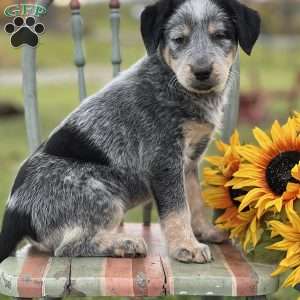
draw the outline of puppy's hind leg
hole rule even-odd
[[[103,255],[102,254],[101,249],[98,248],[96,244],[91,241],[90,238],[85,237],[79,238],[81,239],[71,241],[63,245],[56,249],[54,255],[60,257],[88,257],[105,256]]]
[[[121,221],[123,219],[124,213],[123,207],[117,199],[111,199],[109,204],[102,203],[98,212],[93,210],[92,214],[100,216],[93,221],[91,215],[86,222],[82,222],[85,226],[79,225],[65,228],[62,233],[62,238],[60,244],[55,251],[55,256],[66,257],[142,257],[146,256],[147,250],[146,245],[143,239],[138,237],[130,236],[117,232]]]
[[[147,252],[147,248],[143,238],[121,235],[123,234],[115,233],[102,232],[91,238],[83,237],[80,239],[72,241],[58,248],[55,252],[55,256],[66,257],[145,257]]]
[[[82,257],[95,256],[126,257],[146,256],[146,246],[143,239],[124,235],[118,232],[119,227],[132,196],[146,191],[143,183],[137,184],[139,179],[124,172],[116,171],[106,167],[90,166],[88,168],[75,165],[65,176],[63,184],[60,188],[60,195],[54,198],[53,202],[58,198],[64,200],[57,203],[55,207],[60,207],[62,201],[64,204],[64,209],[59,208],[60,218],[57,218],[55,240],[47,235],[44,239],[48,243],[56,256],[64,256],[69,257],[84,256]]]

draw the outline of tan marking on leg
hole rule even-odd
[[[228,239],[228,233],[221,231],[215,227],[209,222],[208,223],[207,217],[208,213],[205,207],[201,198],[201,191],[197,176],[193,173],[187,173],[185,181],[188,201],[191,213],[191,223],[193,231],[195,235],[199,240],[209,242],[220,243]]]
[[[189,121],[185,123],[184,123],[183,127],[184,143],[184,161],[186,170],[189,169],[194,162],[191,161],[190,158],[193,154],[194,146],[202,140],[205,136],[209,136],[212,134],[214,127],[210,124],[205,124],[194,121]]]
[[[184,262],[188,262],[205,263],[211,261],[211,255],[210,250],[208,246],[204,244],[200,244],[196,239],[192,231],[191,225],[190,214],[187,210],[186,212],[174,212],[165,217],[161,221],[161,225],[168,244],[168,248],[170,256],[180,261]]]
[[[185,143],[189,145],[198,143],[203,137],[209,134],[213,131],[213,125],[206,123],[201,123],[194,121],[189,121],[184,123],[183,128],[184,135],[185,139]]]

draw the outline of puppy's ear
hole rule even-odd
[[[172,14],[176,7],[179,1],[177,0],[161,0],[153,5],[147,6],[142,13],[141,18],[141,32],[146,49],[149,56],[155,53],[159,45],[160,41],[163,36],[164,27],[168,19]]]
[[[144,43],[144,44],[149,55],[153,54],[156,50],[158,46],[160,38],[160,33],[158,29],[154,27],[156,27],[156,20],[158,16],[159,12],[158,11],[158,4],[154,4],[156,5],[147,6],[144,10],[141,15],[141,32]]]
[[[241,47],[248,55],[250,55],[254,46],[254,45],[257,40],[260,33],[260,29],[261,21],[259,14],[254,10],[240,3],[236,0],[223,0],[222,3],[227,9],[230,13],[233,18],[235,25],[237,33],[238,40]]]

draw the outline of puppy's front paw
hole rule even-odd
[[[211,261],[212,259],[211,253],[209,248],[208,245],[192,241],[186,241],[170,249],[170,255],[174,258],[182,262],[189,263],[193,262],[198,263],[206,263]]]

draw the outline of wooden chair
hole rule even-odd
[[[266,299],[265,295],[273,293],[278,289],[278,279],[269,277],[274,266],[252,262],[245,257],[240,250],[228,242],[221,245],[211,245],[214,261],[208,264],[183,264],[168,257],[165,246],[165,242],[158,224],[151,224],[151,213],[152,205],[144,207],[143,224],[124,224],[119,230],[143,236],[148,245],[149,253],[146,258],[130,259],[104,258],[63,258],[51,257],[28,246],[17,252],[16,257],[9,257],[0,266],[0,293],[17,298],[61,298],[65,296],[139,296],[194,295],[219,299],[225,296],[244,296],[248,299]],[[41,142],[39,128],[36,87],[36,50],[29,47],[23,47],[23,84],[26,125],[29,145],[31,152],[35,150]],[[79,1],[71,0],[73,37],[75,44],[75,61],[78,71],[79,95],[80,100],[84,99],[86,95],[84,72],[85,59],[82,47],[82,24]],[[112,60],[114,77],[120,72],[121,61],[119,37],[120,15],[120,5],[118,0],[110,0],[112,35]],[[229,95],[230,100],[225,113],[223,139],[227,142],[236,125],[239,105],[239,75],[237,75]],[[239,74],[239,57],[234,66],[235,74]]]

